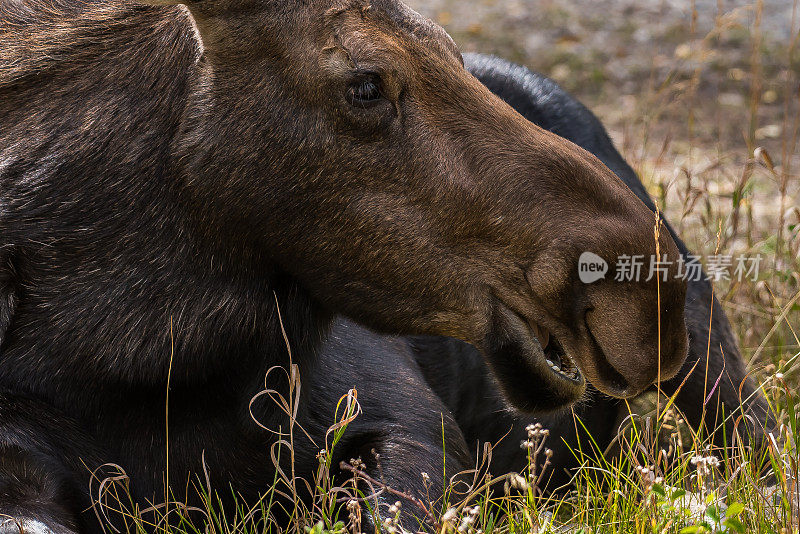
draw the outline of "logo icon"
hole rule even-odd
[[[590,284],[598,281],[604,279],[609,270],[608,263],[601,257],[591,252],[584,252],[579,259],[579,276],[581,281],[586,284]]]

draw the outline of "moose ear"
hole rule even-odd
[[[0,347],[1,349],[8,329],[15,311],[17,300],[17,295],[14,280],[14,270],[8,254],[3,252],[0,248]]]

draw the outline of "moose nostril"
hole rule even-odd
[[[628,397],[631,390],[635,389],[635,385],[631,384],[629,378],[614,366],[600,340],[596,336],[591,326],[590,315],[593,308],[589,308],[584,316],[584,321],[589,335],[596,349],[594,356],[595,359],[593,363],[595,378],[600,382],[594,385],[608,394],[618,397]]]
[[[597,382],[595,386],[602,391],[617,397],[629,397],[639,394],[651,385],[658,377],[657,349],[651,345],[651,336],[644,324],[638,324],[624,320],[623,309],[603,307],[603,310],[593,309],[588,310],[584,318],[586,329],[595,348],[593,365]]]
[[[601,379],[608,390],[616,396],[625,398],[637,393],[638,391],[631,392],[632,388],[632,384],[605,358],[601,358],[598,364],[598,370]],[[635,387],[632,389],[639,389]]]

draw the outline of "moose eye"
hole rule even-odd
[[[381,101],[383,97],[381,90],[380,81],[376,76],[370,76],[367,78],[361,79],[352,83],[348,88],[346,96],[348,103],[355,107],[366,109]]]

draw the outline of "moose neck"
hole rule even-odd
[[[128,391],[164,391],[170,367],[173,389],[189,391],[211,384],[243,395],[252,393],[246,385],[262,383],[267,368],[288,362],[287,341],[297,364],[308,367],[331,319],[293,280],[271,264],[266,254],[255,254],[247,243],[237,242],[231,226],[222,226],[214,239],[208,230],[221,221],[208,217],[209,206],[187,196],[186,180],[214,181],[214,172],[186,174],[173,161],[176,140],[185,129],[187,106],[196,83],[197,47],[185,23],[160,25],[158,32],[133,47],[125,44],[142,37],[144,25],[132,16],[99,38],[96,45],[76,47],[73,58],[49,69],[47,82],[61,91],[50,91],[32,76],[29,103],[6,135],[43,128],[43,133],[26,147],[27,155],[6,158],[7,176],[12,177],[0,199],[3,206],[0,245],[0,298],[16,304],[1,311],[14,311],[1,336],[0,382],[37,394],[59,392],[47,399],[61,407],[99,407],[115,394],[123,398]],[[71,143],[64,141],[77,134],[68,117],[96,120]],[[97,77],[113,80],[113,98],[93,88]],[[34,124],[36,117],[62,117],[63,123]],[[169,56],[158,44],[162,42],[178,43]],[[26,202],[42,207],[34,213],[23,208]],[[10,287],[17,293],[10,300],[5,294]],[[48,160],[39,162],[37,154],[48,154]]]

